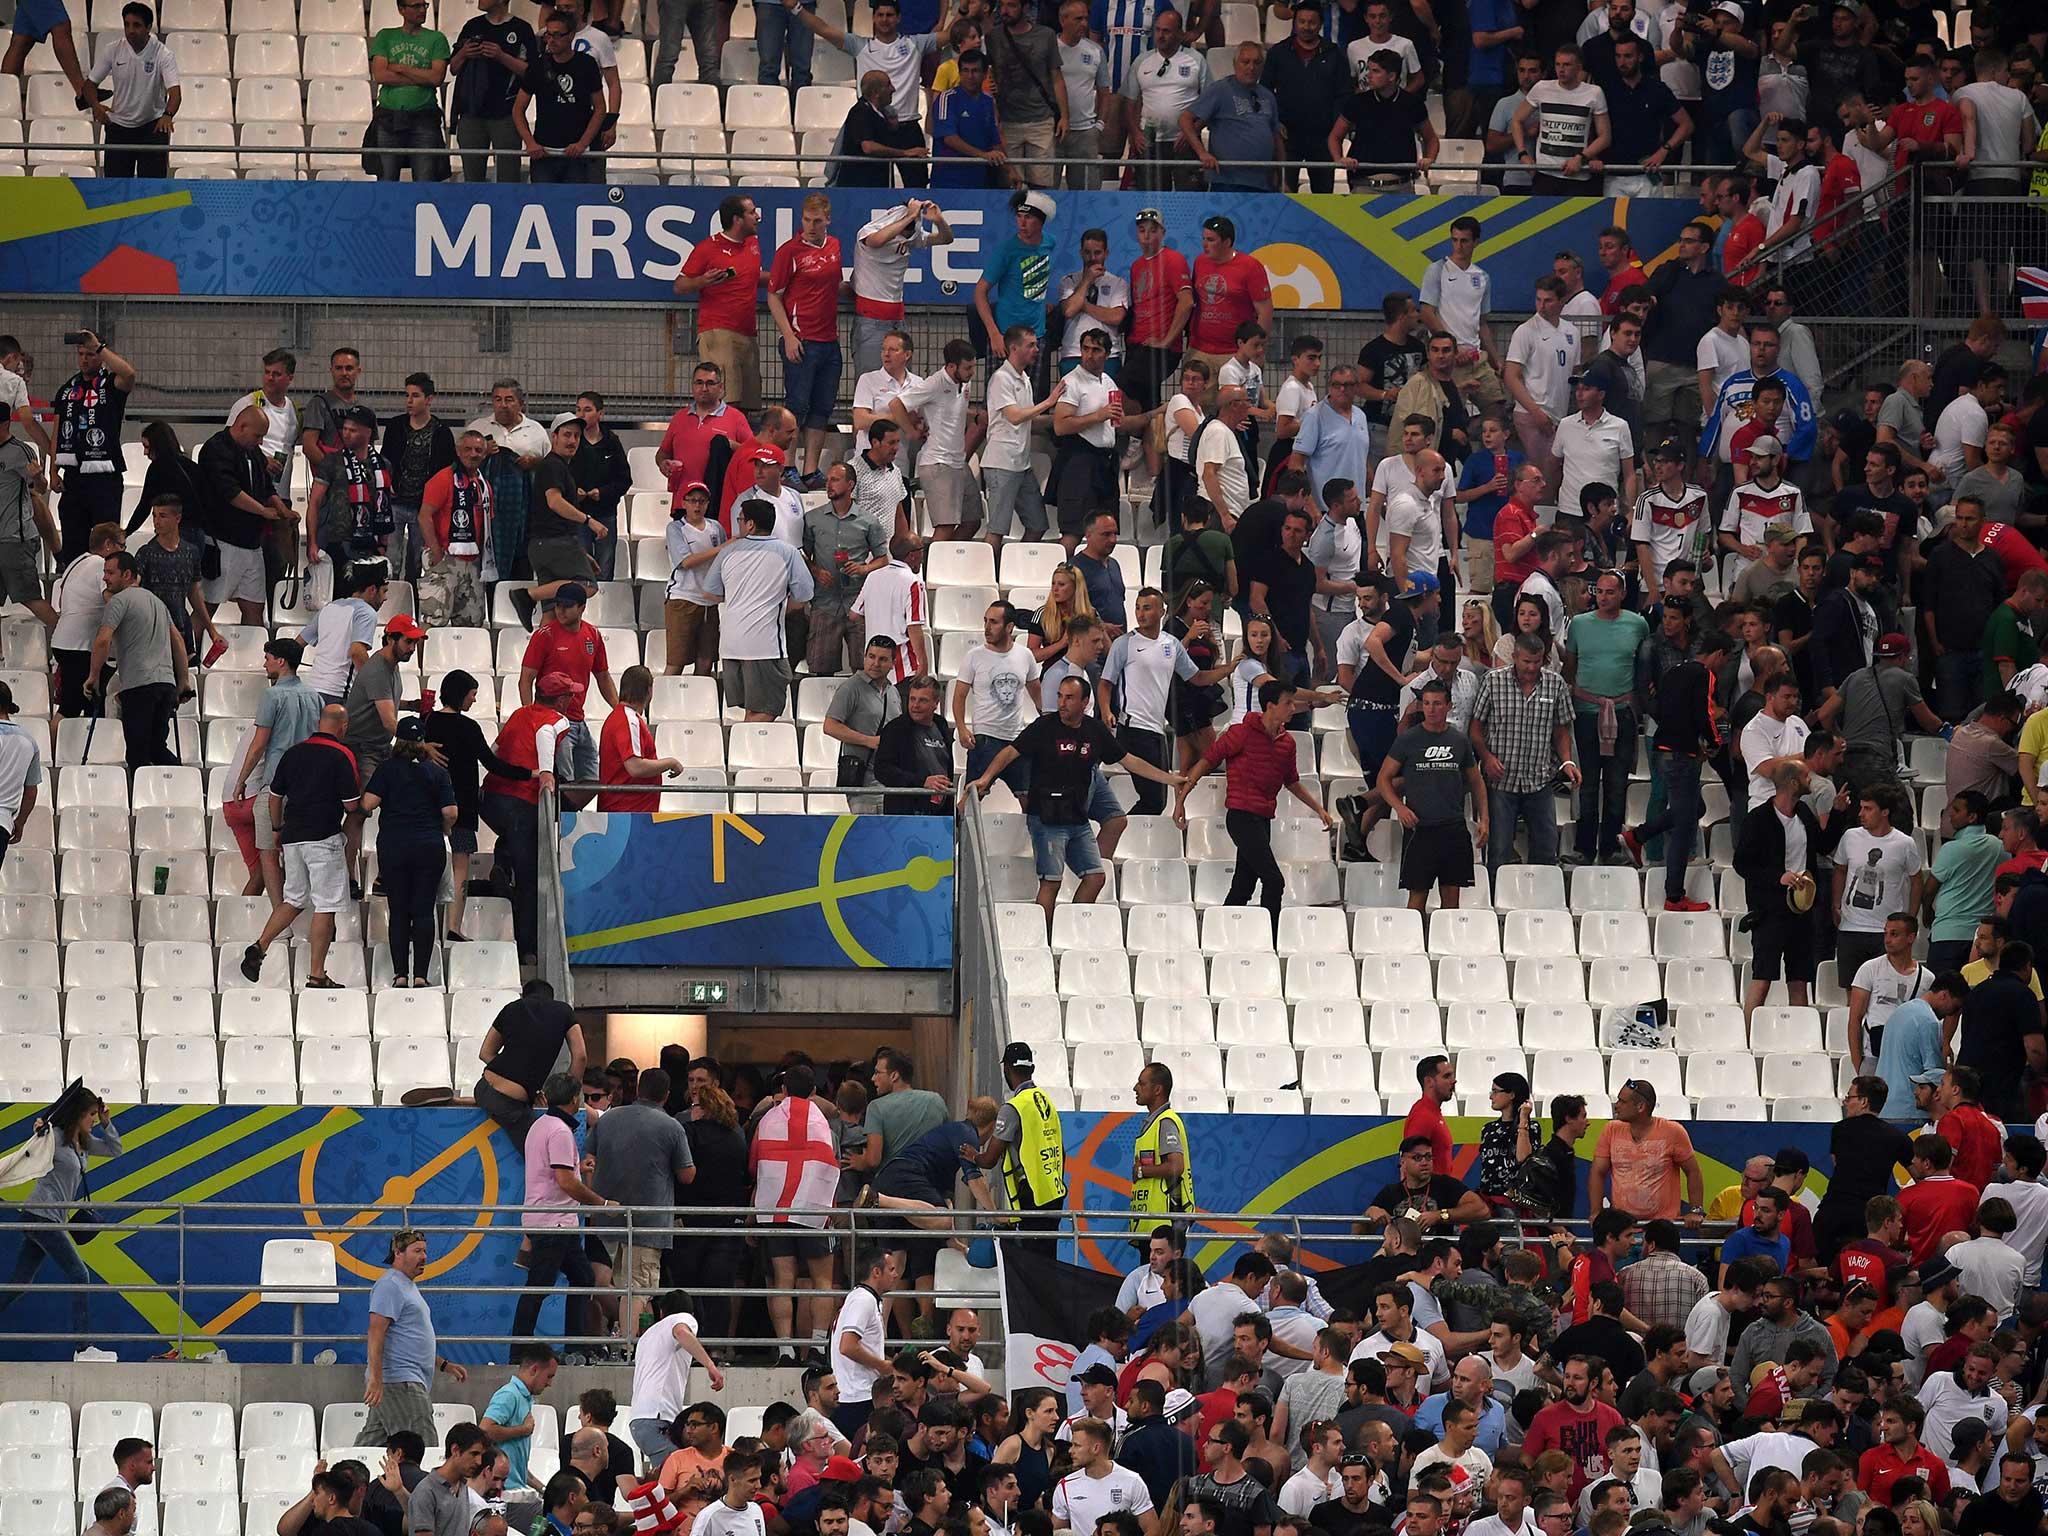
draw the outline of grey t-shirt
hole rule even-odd
[[[590,1130],[586,1148],[596,1159],[593,1187],[597,1193],[624,1206],[657,1207],[656,1211],[633,1215],[633,1245],[665,1250],[669,1245],[677,1193],[676,1176],[695,1165],[682,1124],[656,1105],[634,1103],[606,1112]],[[589,1226],[619,1229],[627,1225],[624,1214],[593,1207],[589,1216]]]
[[[29,486],[38,470],[38,457],[34,449],[21,438],[11,437],[0,445],[0,543],[36,543],[38,536]]]
[[[175,679],[172,651],[172,621],[168,610],[157,596],[138,586],[125,589],[108,599],[102,612],[101,626],[113,629],[113,654],[119,659],[114,688],[119,692],[146,685],[174,683]]]
[[[984,50],[993,62],[995,93],[1003,122],[1017,123],[1051,121],[1058,115],[1053,81],[1061,72],[1056,33],[1042,25],[1034,25],[1021,35],[999,25],[985,37]]]
[[[1861,668],[1843,681],[1842,735],[1848,750],[1890,754],[1904,735],[1911,708],[1923,699],[1917,679],[1904,667]]]
[[[1879,427],[1891,427],[1903,449],[1917,457],[1923,454],[1921,442],[1925,429],[1924,415],[1918,401],[1904,389],[1894,389],[1884,400],[1877,423]]]
[[[388,658],[380,647],[356,673],[343,699],[349,715],[345,741],[353,749],[388,750],[392,741],[392,733],[385,725],[376,705],[381,701],[399,702],[401,693],[397,664]]]
[[[910,1088],[877,1097],[868,1105],[864,1125],[869,1134],[882,1136],[883,1164],[911,1147],[918,1139],[948,1119],[944,1098],[931,1090]]]
[[[1464,824],[1468,770],[1477,759],[1465,733],[1449,728],[1435,734],[1418,725],[1398,735],[1388,752],[1388,759],[1397,765],[1403,777],[1402,798],[1410,805],[1423,825]]]
[[[1982,501],[1984,518],[1988,522],[2015,524],[2027,503],[2028,493],[2024,477],[2016,467],[2008,466],[2008,474],[2001,484],[1984,466],[1966,472],[1956,484],[1956,498],[1974,497]]]
[[[466,1536],[470,1528],[470,1503],[467,1485],[461,1482],[451,1486],[437,1473],[430,1471],[413,1489],[408,1506],[406,1528],[410,1534],[429,1530],[435,1536]]]
[[[883,726],[902,713],[901,697],[895,687],[886,681],[879,685],[870,682],[865,675],[856,673],[845,680],[835,693],[826,711],[826,717],[841,723],[851,730],[864,735],[878,736]],[[871,762],[872,750],[860,744],[841,741],[837,743],[839,754],[856,757],[864,764]]]

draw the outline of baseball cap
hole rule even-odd
[[[821,1481],[831,1481],[845,1483],[858,1483],[864,1474],[860,1465],[850,1457],[833,1455],[819,1475]]]
[[[1796,544],[1801,536],[1796,530],[1785,526],[1773,524],[1766,527],[1762,541],[1767,544]]]
[[[1779,439],[1769,434],[1763,434],[1752,440],[1748,447],[1748,453],[1751,458],[1768,457],[1781,457],[1783,453],[1783,446]]]
[[[1001,1059],[1003,1066],[1007,1068],[1035,1068],[1035,1056],[1029,1042],[1015,1041],[1006,1046]]]
[[[393,634],[416,640],[423,639],[427,632],[410,614],[397,614],[386,621],[382,631],[387,635]]]
[[[559,608],[566,605],[573,608],[577,603],[586,603],[590,601],[590,594],[580,581],[565,581],[555,589],[555,606]]]
[[[678,494],[686,496],[692,492],[702,492],[709,496],[711,490],[704,481],[696,480],[686,483]]]
[[[397,740],[403,742],[418,742],[424,740],[424,722],[417,714],[406,714],[397,722],[394,733]]]
[[[572,697],[578,692],[577,684],[566,674],[557,671],[548,673],[540,677],[536,685],[536,696],[542,698]]]
[[[1907,638],[1903,633],[1891,632],[1880,637],[1876,647],[1876,653],[1879,657],[1894,658],[1904,658],[1909,652],[1910,646]],[[1869,557],[1866,566],[1874,563],[1881,572],[1883,562],[1874,557]]]
[[[1576,386],[1596,388],[1604,393],[1612,391],[1614,382],[1611,373],[1603,367],[1596,366],[1588,368],[1573,381]]]
[[[1945,1075],[1945,1069],[1935,1068],[1911,1075],[1910,1081],[1915,1085],[1938,1086],[1942,1081]]]
[[[580,424],[580,418],[572,411],[564,411],[557,414],[550,420],[549,429],[550,433],[567,425]]]
[[[749,462],[758,464],[765,463],[780,466],[787,462],[781,449],[772,444],[758,443],[746,455]]]
[[[1175,1388],[1167,1393],[1162,1410],[1162,1416],[1168,1424],[1179,1424],[1197,1411],[1199,1405],[1194,1395],[1185,1389]]]
[[[1401,597],[1412,600],[1422,598],[1440,592],[1440,583],[1435,576],[1426,572],[1413,571],[1408,574],[1407,584],[1400,592]]]
[[[1686,450],[1676,439],[1666,439],[1655,447],[1652,454],[1656,459],[1684,462],[1688,456]]]
[[[1687,1390],[1695,1396],[1709,1390],[1726,1374],[1726,1367],[1718,1365],[1706,1365],[1695,1370],[1687,1380]]]
[[[1082,1383],[1113,1387],[1117,1384],[1117,1374],[1109,1365],[1097,1362],[1081,1373],[1078,1378]]]
[[[1739,21],[1746,21],[1746,13],[1743,6],[1732,0],[1721,0],[1721,3],[1715,5],[1713,9],[1715,14],[1726,14],[1734,17]]]
[[[1134,223],[1141,224],[1149,222],[1159,225],[1163,228],[1163,217],[1158,209],[1153,207],[1147,207],[1138,211],[1134,219]]]

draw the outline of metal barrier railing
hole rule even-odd
[[[163,1346],[182,1353],[237,1343],[332,1347],[360,1345],[362,1332],[323,1327],[318,1302],[294,1305],[299,1324],[290,1332],[242,1329],[214,1335],[187,1324],[196,1306],[213,1313],[258,1294],[284,1301],[293,1293],[365,1297],[375,1282],[344,1265],[333,1283],[265,1284],[259,1273],[214,1280],[195,1279],[191,1257],[203,1246],[210,1258],[224,1250],[259,1255],[265,1239],[320,1236],[341,1248],[358,1241],[375,1251],[353,1253],[354,1264],[381,1272],[388,1259],[381,1246],[398,1225],[419,1228],[428,1238],[430,1264],[470,1238],[511,1242],[524,1234],[516,1223],[527,1211],[557,1208],[409,1203],[387,1208],[392,1223],[355,1227],[337,1239],[321,1222],[349,1207],[231,1201],[180,1204],[140,1201],[94,1201],[93,1217],[67,1226],[92,1270],[97,1238],[121,1243],[124,1272],[161,1262],[164,1247],[174,1256],[175,1273],[147,1280],[90,1278],[84,1289],[89,1299],[169,1298],[178,1318],[172,1330],[93,1326],[94,1343]],[[845,1207],[831,1213],[825,1233],[841,1244],[841,1274],[859,1274],[867,1247],[898,1247],[910,1236],[925,1241],[994,1237],[1002,1243],[1089,1243],[1104,1267],[1119,1263],[1118,1247],[1142,1241],[1162,1223],[1183,1227],[1191,1256],[1214,1244],[1219,1249],[1202,1268],[1213,1273],[1229,1248],[1270,1233],[1290,1238],[1305,1272],[1312,1275],[1364,1260],[1380,1246],[1380,1234],[1359,1231],[1351,1214],[1288,1211],[1188,1213],[1137,1217],[1116,1210],[1068,1210],[1056,1231],[1013,1230],[999,1214],[937,1210],[927,1216],[939,1225],[915,1231],[889,1211]],[[651,1216],[691,1223],[672,1229],[676,1241],[770,1231],[754,1218],[782,1213],[758,1207],[627,1207],[605,1209],[618,1225],[584,1230],[629,1244]],[[706,1346],[716,1351],[768,1350],[807,1339],[727,1331],[703,1299],[751,1300],[815,1296],[816,1291],[739,1284],[690,1287]],[[529,1287],[443,1279],[428,1279],[422,1287],[429,1302],[450,1297],[500,1298],[507,1322]],[[984,1284],[939,1290],[990,1311],[999,1305],[997,1271],[976,1269]],[[436,1331],[440,1344],[491,1347],[522,1341],[508,1331]],[[642,1300],[646,1295],[623,1286],[575,1287],[562,1282],[547,1288],[547,1295]],[[68,1325],[34,1333],[10,1328],[0,1313],[0,1348],[72,1335]],[[0,1243],[18,1242],[40,1223],[11,1208],[0,1214]],[[617,1342],[606,1336],[567,1333],[543,1336],[546,1342],[578,1351]],[[31,1296],[72,1296],[79,1288],[67,1281],[38,1281],[14,1288]],[[1703,1252],[1725,1236],[1725,1223],[1716,1233],[1686,1235]],[[905,1284],[888,1294],[909,1301],[934,1298]],[[1545,1223],[1585,1239],[1586,1221]],[[1002,1338],[997,1330],[978,1347],[1001,1354]]]

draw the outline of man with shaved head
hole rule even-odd
[[[309,907],[314,913],[310,929],[309,975],[303,985],[308,989],[339,989],[340,983],[327,977],[325,965],[339,913],[350,901],[343,821],[360,807],[360,786],[355,758],[343,741],[348,725],[347,708],[337,703],[323,707],[315,733],[285,753],[271,777],[271,823],[277,828],[283,863],[283,892],[257,941],[246,947],[240,963],[241,974],[253,985],[261,980],[269,948]]]
[[[292,540],[298,515],[277,490],[262,443],[270,421],[263,407],[251,398],[226,426],[203,443],[198,456],[199,479],[205,499],[204,524],[220,553],[220,574],[204,583],[203,596],[213,608],[233,599],[245,625],[263,624],[267,596],[263,543],[271,531],[282,545]],[[218,660],[219,650],[209,650],[207,664]]]

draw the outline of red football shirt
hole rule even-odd
[[[1836,153],[1829,158],[1824,169],[1813,234],[1816,241],[1826,245],[1838,237],[1840,220],[1830,217],[1846,201],[1857,196],[1862,188],[1861,177],[1854,160],[1846,154]]]
[[[1731,280],[1743,285],[1757,281],[1762,274],[1762,268],[1753,269],[1737,277],[1732,276],[1766,236],[1765,225],[1753,213],[1744,213],[1731,229],[1723,248],[1723,272],[1731,275]]]
[[[723,404],[710,415],[699,415],[693,405],[686,406],[672,418],[656,454],[673,462],[670,478],[673,506],[681,506],[681,489],[692,482],[706,481],[712,437],[728,437],[736,453],[754,442],[752,429],[744,413],[732,406]]]
[[[1133,308],[1131,340],[1134,344],[1173,347],[1178,338],[1163,334],[1172,317],[1180,293],[1192,287],[1185,257],[1170,247],[1162,247],[1155,257],[1141,257],[1132,263],[1129,282]],[[1221,350],[1234,351],[1234,341]]]
[[[1969,1229],[1976,1215],[1980,1187],[1942,1173],[1908,1185],[1897,1196],[1904,1218],[1911,1257],[1916,1266],[1933,1256],[1941,1236],[1948,1232]]]
[[[623,705],[608,716],[601,730],[599,743],[600,781],[607,784],[631,783],[624,766],[629,759],[656,757],[651,729],[637,711]],[[607,791],[598,794],[596,808],[601,811],[652,812],[660,810],[661,795],[655,790],[625,792]]]
[[[1220,263],[1206,256],[1197,257],[1193,269],[1195,307],[1190,332],[1191,349],[1212,354],[1231,354],[1236,350],[1236,331],[1241,324],[1255,318],[1254,306],[1272,298],[1266,269],[1255,257],[1241,252]]]
[[[1916,1447],[1914,1458],[1903,1460],[1889,1444],[1878,1444],[1863,1453],[1857,1466],[1857,1486],[1877,1504],[1888,1508],[1893,1485],[1902,1477],[1912,1475],[1924,1478],[1938,1500],[1945,1502],[1950,1492],[1950,1484],[1946,1464],[1923,1445]]]
[[[1437,1174],[1449,1176],[1452,1153],[1452,1141],[1440,1104],[1434,1097],[1424,1092],[1413,1104],[1404,1122],[1402,1140],[1419,1135],[1428,1136],[1433,1144]]]
[[[2003,1134],[2001,1128],[1979,1106],[1960,1104],[1941,1117],[1936,1126],[1936,1133],[1952,1147],[1954,1152],[1950,1172],[1954,1178],[1984,1189],[2003,1162]]]
[[[1896,137],[1894,162],[1903,169],[1910,159],[1906,143],[1940,144],[1949,134],[1963,135],[1963,123],[1959,109],[1951,102],[1932,99],[1924,102],[1906,101],[1892,108],[1885,121]]]
[[[775,251],[768,281],[768,292],[781,296],[798,337],[807,342],[835,342],[838,338],[836,319],[843,274],[841,246],[836,237],[828,236],[821,245],[813,245],[799,237],[788,240]]]
[[[609,670],[603,639],[595,626],[581,620],[572,632],[553,619],[534,630],[522,657],[521,670],[532,669],[537,680],[557,671],[568,676],[577,684],[576,692],[562,711],[563,717],[574,722],[584,719],[584,705],[592,674]]]
[[[1648,276],[1639,261],[1631,261],[1612,276],[1600,299],[1601,312],[1610,318],[1621,313],[1621,294],[1632,286],[1648,284]]]
[[[2032,543],[2011,524],[1986,522],[1981,533],[1982,542],[1992,550],[2001,563],[2009,586],[2015,588],[2026,571],[2035,569],[2048,570],[2048,561]]]
[[[696,245],[682,267],[683,275],[700,276],[731,266],[734,277],[699,290],[699,330],[727,330],[750,337],[757,333],[757,291],[761,276],[761,257],[758,237],[751,236],[737,244],[718,231]]]

